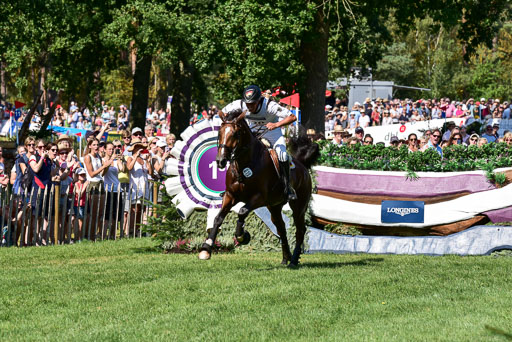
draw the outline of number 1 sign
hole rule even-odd
[[[226,168],[220,170],[217,166],[216,160],[217,148],[216,143],[215,145],[207,147],[201,154],[198,160],[197,167],[198,179],[204,187],[214,193],[219,194],[225,190],[225,184]]]
[[[225,191],[225,185],[226,169],[219,169],[216,162],[217,146],[217,137],[221,122],[220,118],[214,118],[214,121],[202,120],[189,127],[180,135],[182,139],[176,143],[170,153],[176,158],[171,174],[177,175],[165,181],[168,194],[177,196],[173,199],[179,208],[186,207],[183,211],[189,213],[195,208],[212,209],[217,209],[221,207],[222,199],[220,195]]]

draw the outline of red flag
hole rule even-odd
[[[26,104],[22,102],[16,101],[15,102],[15,109],[17,109],[25,106]]]

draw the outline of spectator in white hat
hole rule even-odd
[[[135,138],[136,137],[138,137],[140,140],[144,134],[143,133],[142,129],[138,127],[134,127],[136,128],[133,128],[131,132],[131,136]]]

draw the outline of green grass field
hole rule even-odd
[[[97,341],[486,341],[504,341],[512,339],[512,257],[444,257],[316,254],[304,256],[299,270],[287,269],[279,264],[281,257],[279,253],[242,253],[215,255],[207,262],[197,260],[197,255],[165,255],[153,248],[155,243],[149,239],[139,239],[36,248],[0,248],[0,340]]]

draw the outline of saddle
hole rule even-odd
[[[260,140],[267,149],[269,153],[272,160],[274,166],[278,175],[281,175],[280,171],[279,162],[278,158],[277,153],[272,147],[272,145],[269,140],[268,140],[265,138],[260,138]]]
[[[278,175],[281,175],[281,173],[279,161],[277,154],[277,153],[272,147],[272,146],[268,140],[264,138],[261,138],[262,143],[266,146],[272,160],[274,166]],[[296,168],[295,167],[294,162],[290,161],[290,169]]]
[[[270,154],[272,160],[275,168],[277,172],[278,175],[281,175],[280,171],[279,162],[278,158],[277,153],[274,149],[270,148],[268,150]]]

